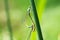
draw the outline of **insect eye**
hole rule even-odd
[[[30,14],[31,6],[27,8],[27,10],[28,16]]]

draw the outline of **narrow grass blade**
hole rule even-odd
[[[34,16],[36,24],[36,26],[38,34],[39,40],[43,40],[41,29],[39,22],[39,21],[36,8],[34,1],[35,0],[31,0],[32,7],[34,12]]]
[[[13,40],[12,31],[10,19],[9,12],[8,1],[8,0],[3,1],[5,2],[5,8],[6,12],[7,16],[6,14],[7,18],[7,21],[8,29],[10,33],[10,40]]]

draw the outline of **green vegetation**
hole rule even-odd
[[[60,40],[59,38],[60,38],[60,0],[43,0],[43,1],[42,0],[35,0],[35,4],[36,4],[37,12],[38,12],[38,17],[39,17],[40,23],[41,24],[41,29],[42,29],[43,38],[44,38],[44,40]],[[30,0],[8,0],[8,6],[9,6],[9,15],[10,15],[11,27],[12,29],[13,40],[26,40],[28,38],[28,36],[31,30],[30,28],[27,27],[30,26],[32,23],[29,16],[27,15],[27,9],[29,6],[31,6],[30,2],[31,3]],[[9,34],[10,32],[9,32],[8,26],[7,26],[7,16],[6,15],[5,3],[4,3],[4,0],[0,0],[0,40],[9,40],[10,39],[10,35]],[[34,21],[36,21],[34,19],[33,11],[31,12],[31,15]],[[46,1],[46,3],[43,2]],[[33,36],[36,36],[36,35],[33,35]],[[40,4],[41,6],[39,6]],[[41,7],[41,8],[38,8]],[[43,7],[45,7],[43,8]],[[42,2],[41,1],[42,1]],[[42,5],[41,4],[42,4]],[[45,5],[44,5],[45,4]],[[42,15],[41,15],[42,14]],[[40,15],[41,15],[41,16]]]

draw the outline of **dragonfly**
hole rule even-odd
[[[32,30],[34,33],[35,29],[35,24],[30,14],[31,9],[31,5],[29,8],[28,6],[27,12],[32,22],[32,25],[28,28],[32,28],[31,29],[28,39],[27,37],[27,40],[30,38]]]
[[[31,30],[28,36],[27,40],[29,40],[32,32],[34,32],[36,28],[35,29],[35,24],[33,19],[31,15],[30,16],[31,12],[30,14],[32,7],[31,6],[27,8],[27,12],[25,17],[23,21],[24,23],[26,20],[26,18],[28,15],[32,23],[29,27],[28,24],[25,24],[26,26],[27,27],[31,29]]]

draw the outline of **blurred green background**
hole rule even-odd
[[[43,36],[44,40],[60,40],[60,0],[35,0],[35,2],[36,6],[39,19],[40,23]],[[9,7],[9,11],[11,23],[13,34],[13,39],[16,40],[27,40],[28,37],[31,30],[32,29],[27,27],[31,25],[32,25],[31,19],[30,18],[27,14],[27,9],[30,5],[31,7],[31,1],[29,0],[8,0]],[[4,0],[0,0],[0,40],[10,40],[10,37],[7,24],[7,17],[5,9],[5,5]],[[37,36],[37,32],[35,31],[34,33],[33,31],[30,37],[29,40],[38,40]],[[34,21],[34,19],[33,10],[31,10],[31,15]]]

